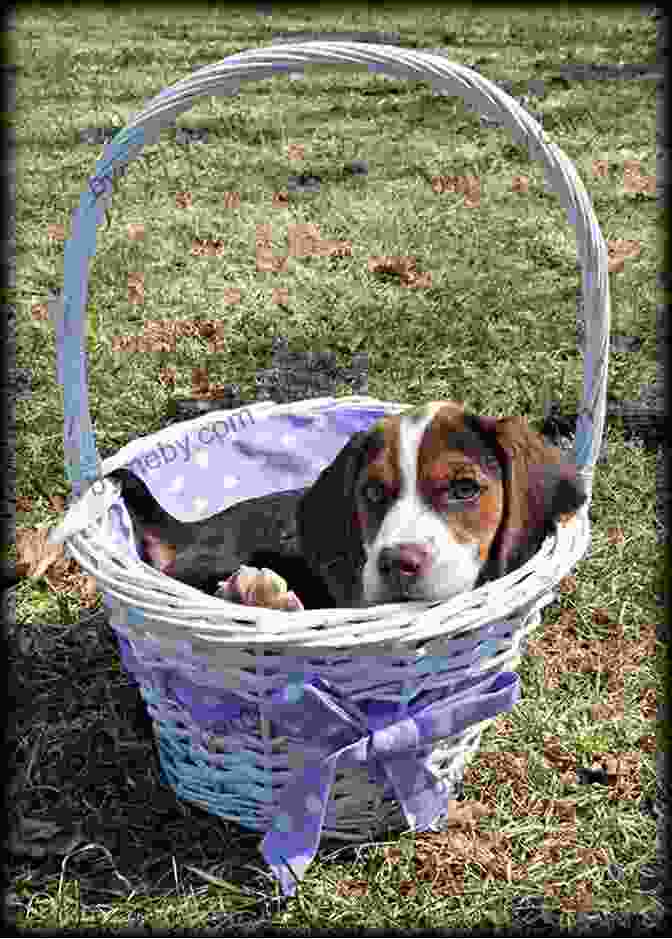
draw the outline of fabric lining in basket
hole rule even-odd
[[[553,599],[553,588],[583,555],[589,544],[588,505],[549,536],[535,556],[519,569],[445,603],[405,603],[358,609],[322,609],[291,613],[240,606],[209,596],[152,569],[137,557],[130,516],[109,473],[124,466],[138,473],[165,509],[182,521],[205,517],[243,499],[310,485],[354,431],[366,429],[380,416],[400,411],[404,405],[362,397],[318,399],[279,405],[268,402],[199,418],[130,444],[110,460],[99,460],[89,411],[85,348],[85,319],[89,263],[96,250],[96,232],[111,202],[115,180],[163,128],[205,94],[236,94],[242,82],[304,68],[305,64],[360,67],[402,78],[431,81],[434,90],[461,96],[469,109],[503,126],[543,165],[549,189],[556,193],[576,234],[585,322],[583,391],[578,413],[575,458],[590,501],[592,477],[603,433],[609,344],[609,296],[606,246],[585,189],[571,162],[524,109],[493,82],[438,55],[385,45],[314,41],[249,50],[202,69],[157,95],[106,147],[73,215],[72,234],[65,247],[63,296],[53,303],[57,342],[57,370],[64,396],[64,439],[66,467],[76,500],[55,536],[101,587],[127,672],[138,685],[153,719],[164,775],[180,796],[264,834],[262,852],[287,894],[292,893],[317,849],[322,832],[346,840],[362,840],[391,827],[429,828],[438,823],[487,722],[513,707],[520,692],[516,669],[526,634],[540,622],[540,610]],[[180,471],[179,452],[190,462]]]

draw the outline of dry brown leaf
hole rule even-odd
[[[83,572],[75,560],[66,556],[62,544],[53,545],[47,542],[50,528],[44,527],[36,529],[17,529],[16,538],[17,561],[16,565],[17,577],[43,577],[50,589],[61,594],[71,592],[78,594],[82,604],[91,608],[97,604],[97,592],[94,578]]]
[[[647,192],[651,194],[655,194],[656,185],[656,181],[655,177],[648,177],[625,174],[623,180],[623,190],[627,193],[632,193]]]
[[[528,193],[529,189],[529,177],[520,175],[515,175],[512,180],[512,191],[517,192],[524,193]]]
[[[82,601],[87,608],[92,608],[95,604],[97,596],[97,583],[95,577],[87,574],[83,574],[81,584],[79,591]]]
[[[129,240],[136,241],[143,240],[146,234],[145,225],[142,223],[129,223],[127,227],[128,236]]]
[[[395,844],[396,845],[385,845],[383,848],[383,855],[390,864],[395,864],[402,860],[403,854],[401,847]]]
[[[400,896],[407,898],[411,898],[415,896],[417,892],[417,883],[413,880],[406,879],[399,882],[397,889]]]
[[[432,277],[430,272],[412,272],[401,279],[401,286],[417,289],[427,289],[432,287]]]
[[[275,256],[272,248],[258,248],[256,254],[256,269],[260,272],[271,272],[280,273],[286,271],[287,265],[287,256]]]
[[[619,239],[607,240],[608,251],[609,255],[617,255],[623,257],[638,257],[641,253],[641,243],[633,240]]]
[[[339,895],[349,898],[366,896],[370,889],[370,885],[368,881],[364,880],[349,879],[345,879],[338,882],[336,889]]]
[[[212,320],[199,320],[193,322],[198,335],[202,338],[209,340],[215,335],[216,329],[216,323]]]
[[[658,702],[656,689],[653,687],[646,687],[640,694],[640,712],[644,718],[654,720],[657,716],[657,708]]]
[[[609,164],[607,160],[597,160],[593,162],[592,170],[594,176],[599,177],[607,177],[609,170]]]
[[[624,192],[636,193],[645,192],[652,195],[656,195],[656,176],[650,176],[642,175],[639,161],[624,161],[623,174],[623,186]]]
[[[576,884],[575,905],[572,909],[583,912],[590,912],[594,907],[593,898],[592,887],[589,881],[581,881]]]
[[[272,247],[257,247],[256,252],[256,265],[257,271],[266,272],[272,272],[275,268],[275,261],[276,259]]]
[[[576,822],[576,814],[577,810],[576,803],[573,799],[552,799],[554,811],[558,818],[567,821]]]
[[[210,386],[207,370],[203,368],[193,368],[191,381],[192,387],[192,393],[196,396],[207,394]]]
[[[191,254],[195,256],[220,257],[225,254],[225,245],[222,240],[204,239],[197,238],[192,241]]]
[[[561,911],[570,913],[589,912],[593,909],[592,888],[589,881],[580,881],[574,885],[568,884],[564,881],[545,881],[543,888],[543,892],[546,897],[554,899],[557,903]]]
[[[66,237],[66,228],[64,224],[48,224],[47,227],[48,240],[59,242],[65,241]]]
[[[608,611],[604,608],[597,608],[592,611],[592,619],[595,624],[600,625],[606,625],[611,622],[611,618]]]
[[[367,265],[370,272],[377,273],[398,274],[402,276],[406,276],[415,271],[416,265],[416,259],[412,256],[373,256],[368,259]]]
[[[144,278],[144,274],[139,272],[128,273],[127,283],[128,281],[128,302],[134,304],[140,304],[144,302],[145,295]]]
[[[148,351],[163,352],[174,352],[176,348],[176,342],[175,331],[171,324],[167,327],[165,321],[153,320],[147,320],[143,328],[143,333],[141,341],[142,346]]]
[[[641,244],[635,241],[620,239],[615,239],[607,242],[608,254],[608,270],[612,273],[624,271],[625,261],[628,258],[638,257],[641,252]]]
[[[348,241],[330,240],[323,240],[318,246],[317,254],[323,257],[346,257],[352,255],[352,242]]]
[[[589,710],[591,717],[596,721],[605,720],[611,715],[611,709],[608,704],[599,703],[591,706]]]
[[[455,175],[441,175],[432,177],[431,183],[433,191],[439,194],[446,192],[462,193],[465,197],[465,206],[470,207],[478,207],[480,204],[480,179],[472,175],[459,176]]]
[[[286,288],[273,288],[272,293],[272,302],[279,305],[283,306],[287,306],[289,302],[289,290]]]
[[[281,191],[274,193],[272,199],[272,203],[273,207],[285,207],[289,202],[289,196],[287,191]]]
[[[472,192],[475,190],[480,190],[480,178],[472,175],[468,175],[463,177],[458,177],[458,191],[467,194]]]
[[[498,737],[501,737],[510,735],[513,729],[513,724],[509,716],[505,713],[501,713],[495,717],[495,724],[497,731]]]
[[[179,319],[177,320],[167,320],[159,321],[166,330],[173,332],[178,337],[190,337],[195,338],[201,335],[201,326],[204,322],[207,323],[212,321],[207,321],[188,319]]]
[[[458,827],[474,827],[482,817],[486,817],[491,814],[493,810],[479,801],[473,800],[467,800],[460,802],[456,800],[448,800],[444,822],[449,828]]]
[[[578,847],[576,850],[577,859],[583,864],[593,866],[600,864],[609,864],[609,854],[605,848],[596,848]]]
[[[239,191],[226,191],[223,195],[223,203],[225,208],[230,209],[235,209],[240,208],[241,199]]]
[[[570,832],[563,837],[559,837],[555,834],[545,838],[538,848],[528,860],[530,866],[541,863],[545,865],[551,864],[555,864],[563,860],[566,855],[568,848],[573,847],[576,839],[575,831],[573,839]]]
[[[446,192],[458,192],[458,177],[454,175],[440,175],[432,177],[432,188],[435,192],[440,194]]]
[[[66,500],[62,495],[58,494],[53,494],[49,499],[50,506],[52,510],[60,514],[65,512],[66,504]]]
[[[27,496],[16,496],[16,509],[18,512],[22,512],[26,513],[31,511],[34,507],[34,503],[33,499]]]
[[[625,765],[623,761],[617,757],[607,754],[604,758],[604,768],[608,776],[616,777],[623,774],[625,770]]]
[[[424,834],[417,837],[415,857],[416,879],[429,881],[434,892],[453,892],[463,884],[465,867],[468,862],[477,865],[486,876],[511,881],[523,877],[525,872],[511,862],[509,841],[498,833],[492,834],[472,830],[467,834],[454,830],[447,832]]]
[[[316,254],[321,238],[319,226],[311,223],[294,224],[287,225],[289,253],[296,257],[304,257]]]
[[[192,240],[191,254],[195,256],[205,256],[207,249],[207,242],[201,239],[197,239]]]
[[[193,204],[193,200],[191,192],[185,191],[187,192],[180,192],[176,193],[176,207],[183,209],[191,208]]]
[[[54,565],[59,562],[67,563],[62,544],[52,544],[47,541],[50,529],[43,526],[42,528],[16,529],[16,547],[17,559],[16,566],[17,576],[36,578],[41,577]]]
[[[137,351],[137,337],[123,336],[112,336],[111,346],[113,352],[133,352]]]
[[[223,305],[234,305],[240,303],[242,294],[240,289],[236,288],[227,288],[223,291],[222,298]]]
[[[566,750],[558,738],[549,734],[544,740],[543,745],[543,754],[544,760],[564,773],[571,769],[575,771],[576,765],[576,756]]]
[[[33,305],[31,308],[31,315],[34,320],[39,321],[45,321],[49,320],[49,311],[46,303],[39,303]]]
[[[305,155],[305,149],[304,145],[296,144],[289,144],[287,149],[287,153],[288,159],[293,160],[303,160]]]
[[[566,595],[572,594],[576,591],[577,583],[576,577],[573,575],[566,575],[559,581],[559,589],[561,594]]]
[[[647,735],[642,735],[637,742],[639,747],[643,752],[650,753],[656,752],[658,748],[656,738],[654,734]]]
[[[272,225],[269,223],[265,223],[256,225],[256,248],[272,248]]]
[[[624,543],[625,539],[625,535],[622,528],[613,526],[607,529],[607,537],[610,544],[615,545]]]
[[[174,388],[177,375],[176,367],[171,366],[160,368],[158,375],[158,382],[165,387]]]

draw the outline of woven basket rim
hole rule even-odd
[[[587,512],[581,510],[573,521],[549,535],[537,553],[525,564],[504,577],[458,595],[446,602],[404,602],[354,608],[332,608],[291,613],[239,605],[205,594],[154,569],[121,550],[104,535],[101,521],[65,540],[70,553],[84,569],[93,575],[107,595],[139,615],[151,632],[171,639],[190,635],[215,645],[278,646],[299,650],[387,647],[397,639],[405,645],[458,633],[488,621],[514,615],[519,609],[549,601],[554,587],[585,553],[591,535]]]
[[[604,428],[609,334],[609,296],[606,246],[587,193],[571,161],[515,99],[475,71],[433,53],[380,44],[339,41],[311,40],[246,50],[198,70],[155,96],[105,148],[73,219],[73,234],[65,246],[72,263],[65,265],[64,291],[55,315],[70,326],[68,354],[73,357],[77,339],[84,386],[78,413],[73,414],[71,392],[64,386],[66,421],[66,461],[75,468],[73,488],[86,490],[103,475],[88,412],[83,322],[87,296],[86,268],[95,250],[95,233],[110,203],[113,178],[150,143],[154,142],[169,121],[192,106],[200,95],[235,93],[241,82],[314,65],[361,67],[406,78],[428,80],[437,88],[462,97],[467,105],[507,127],[516,141],[526,143],[531,157],[541,161],[550,187],[556,192],[576,233],[586,322],[583,389],[577,429],[576,460],[590,499],[592,478]],[[180,626],[214,642],[260,642],[313,647],[314,628],[309,628],[310,642],[302,625],[322,619],[322,641],[339,646],[338,624],[356,618],[371,625],[396,604],[359,610],[311,611],[290,614],[235,605],[207,596],[145,566],[131,566],[116,554],[95,523],[69,536],[65,542],[73,556],[128,606],[158,610],[151,627],[171,633]],[[584,554],[589,538],[587,507],[579,513],[573,531],[563,530],[549,537],[535,557],[516,572],[429,610],[422,604],[403,604],[402,619],[417,611],[419,624],[441,618],[445,610],[456,616],[484,601],[489,611],[496,597],[498,610],[507,611],[536,601]],[[258,634],[256,641],[237,626],[249,622]],[[423,632],[417,625],[406,636]],[[146,598],[151,590],[155,603]]]

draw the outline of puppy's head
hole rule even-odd
[[[304,558],[324,578],[339,606],[368,605],[407,599],[443,600],[509,572],[531,558],[561,515],[573,513],[585,500],[575,469],[528,427],[525,418],[482,418],[466,414],[461,404],[440,402],[379,421],[369,433],[356,434],[303,498],[298,510],[298,527]]]

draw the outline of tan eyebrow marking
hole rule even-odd
[[[398,415],[380,421],[376,426],[376,431],[382,435],[382,447],[376,454],[365,469],[365,480],[378,481],[384,484],[388,489],[397,490],[400,484],[399,471],[399,447],[400,419]]]

